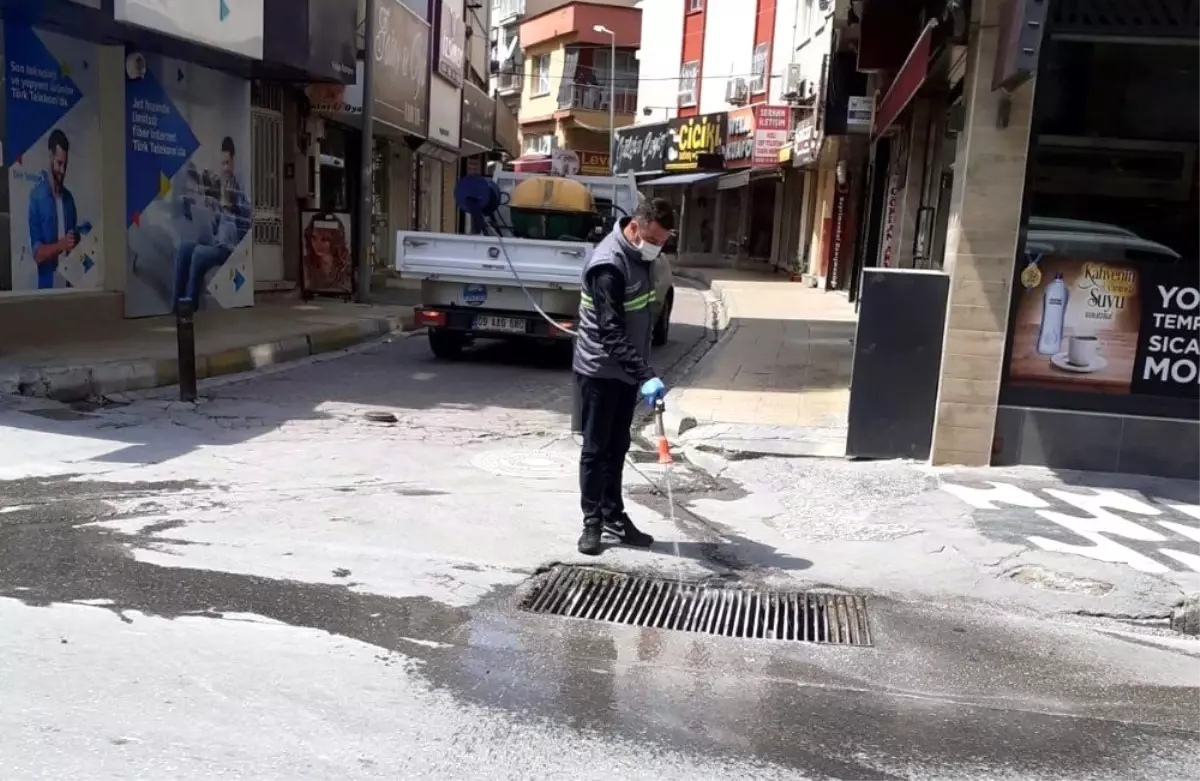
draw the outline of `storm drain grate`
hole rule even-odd
[[[823,593],[763,591],[740,587],[635,576],[576,566],[558,566],[522,602],[521,609],[534,613],[727,637],[867,646],[872,644],[864,596]]]

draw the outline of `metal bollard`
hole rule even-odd
[[[194,324],[194,302],[190,299],[179,299],[176,303],[176,313],[177,354],[180,396],[180,400],[186,402],[195,402],[198,396]]]

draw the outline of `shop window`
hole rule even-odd
[[[1200,90],[1195,47],[1111,41],[1052,40],[1044,47],[1037,88],[1026,200],[1027,223],[1016,275],[1003,403],[1177,418],[1197,418],[1200,394],[1200,254],[1195,219],[1200,206],[1197,194],[1198,111],[1195,96]]]
[[[761,43],[754,48],[752,62],[752,77],[750,83],[750,89],[752,94],[760,94],[766,92],[767,88],[767,82],[766,75],[769,47],[769,43]]]
[[[698,101],[698,94],[699,60],[682,64],[679,78],[678,105],[682,107],[695,106]]]

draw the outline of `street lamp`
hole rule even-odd
[[[614,170],[615,158],[615,60],[616,44],[615,33],[610,29],[602,25],[595,25],[592,30],[597,33],[609,35],[611,40],[609,86],[609,120],[610,138],[609,145],[610,173]]]

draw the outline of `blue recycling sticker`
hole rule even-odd
[[[465,303],[470,306],[481,306],[486,302],[487,296],[487,289],[485,285],[475,284],[465,284],[463,294]]]

